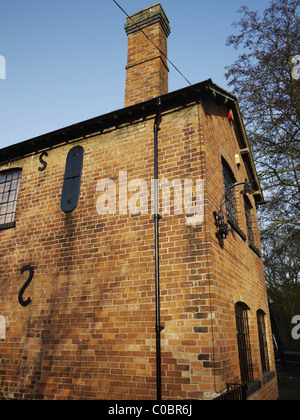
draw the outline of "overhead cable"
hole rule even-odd
[[[175,65],[166,55],[151,39],[145,32],[128,14],[120,5],[116,0],[113,0],[113,1],[120,9],[134,24],[144,35],[153,45],[165,58],[170,64],[185,80],[189,85],[193,85],[192,84],[183,74]]]

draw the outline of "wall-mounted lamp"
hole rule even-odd
[[[235,161],[238,168],[239,170],[241,166],[241,161],[240,156],[241,155],[237,154],[235,156]]]
[[[239,185],[244,185],[244,189],[239,193],[242,195],[252,195],[256,192],[255,191],[251,186],[251,185],[247,180],[246,178],[245,182],[246,183],[236,184],[232,187],[234,188]]]
[[[219,228],[218,235],[221,238],[226,239],[230,231],[228,224],[224,222],[224,213],[223,209],[224,203],[226,196],[227,192],[232,190],[239,186],[243,185],[244,187],[240,194],[245,195],[249,195],[254,194],[255,191],[251,186],[247,179],[244,181],[246,182],[234,184],[227,188],[226,187],[225,193],[222,198],[221,200],[220,207],[220,211],[218,212],[213,212],[213,214],[215,218],[216,226]]]

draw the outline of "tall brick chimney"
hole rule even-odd
[[[167,54],[167,39],[171,31],[169,25],[169,21],[160,3],[156,4],[139,12],[130,16],[125,25],[125,29],[128,36],[128,60],[126,68],[127,72],[126,77],[125,107],[157,97],[168,92],[168,73],[169,71],[166,58]],[[151,43],[145,34],[153,41]],[[158,47],[157,49],[153,43]]]

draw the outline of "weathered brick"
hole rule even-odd
[[[156,393],[155,270],[154,257],[154,225],[151,210],[151,182],[153,178],[153,128],[157,99],[101,117],[68,130],[62,130],[52,146],[46,147],[52,134],[26,143],[26,153],[19,154],[18,148],[0,153],[0,172],[14,168],[23,168],[15,219],[16,227],[0,231],[1,248],[0,263],[0,314],[6,320],[6,338],[0,342],[1,377],[0,384],[10,397],[21,399],[155,399]],[[208,81],[162,97],[162,109],[159,136],[159,178],[171,180],[204,180],[204,217],[201,225],[188,225],[184,207],[179,215],[175,211],[175,194],[171,193],[170,214],[164,214],[160,224],[160,264],[161,322],[165,329],[161,332],[162,355],[162,398],[211,399],[229,383],[240,382],[234,303],[241,301],[249,305],[249,320],[255,378],[262,381],[256,312],[260,308],[267,314],[266,319],[271,370],[275,370],[268,306],[262,260],[235,230],[223,241],[218,240],[213,211],[218,211],[223,194],[222,157],[229,163],[238,183],[256,176],[248,160],[238,169],[235,163],[235,154],[239,154],[245,140],[238,122],[230,123],[227,117],[229,104],[238,116],[235,99]],[[77,144],[85,149],[79,204],[69,215],[59,209],[67,154]],[[144,180],[148,187],[148,214],[130,214],[119,196],[121,171],[127,172],[127,186],[136,180]],[[112,214],[99,214],[96,204],[105,191],[97,191],[97,183],[106,178],[114,182],[116,189],[116,211]],[[20,274],[21,267],[29,264],[34,268],[34,278],[24,293],[24,299],[30,296],[33,301],[26,308],[19,305],[18,294],[27,278],[27,272]],[[275,399],[278,393],[275,378],[261,387],[255,398]],[[243,232],[247,232],[242,196],[237,194],[239,226]],[[256,244],[260,248],[254,197],[250,197]],[[39,172],[39,155],[46,148],[48,152],[46,171]],[[136,101],[151,98],[138,96],[142,87],[138,87]],[[136,191],[128,189],[128,203]],[[142,50],[150,47],[141,39]],[[8,161],[5,153],[15,153]],[[166,196],[160,190],[160,203]],[[154,31],[162,25],[156,21]],[[129,49],[138,47],[129,42]],[[159,96],[163,91],[150,95]],[[217,93],[209,95],[214,88]]]

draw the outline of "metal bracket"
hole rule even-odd
[[[39,167],[38,170],[42,172],[43,171],[45,170],[47,166],[47,162],[43,160],[43,157],[48,157],[48,153],[45,151],[46,152],[42,152],[39,158],[40,163],[44,166],[43,167]]]

